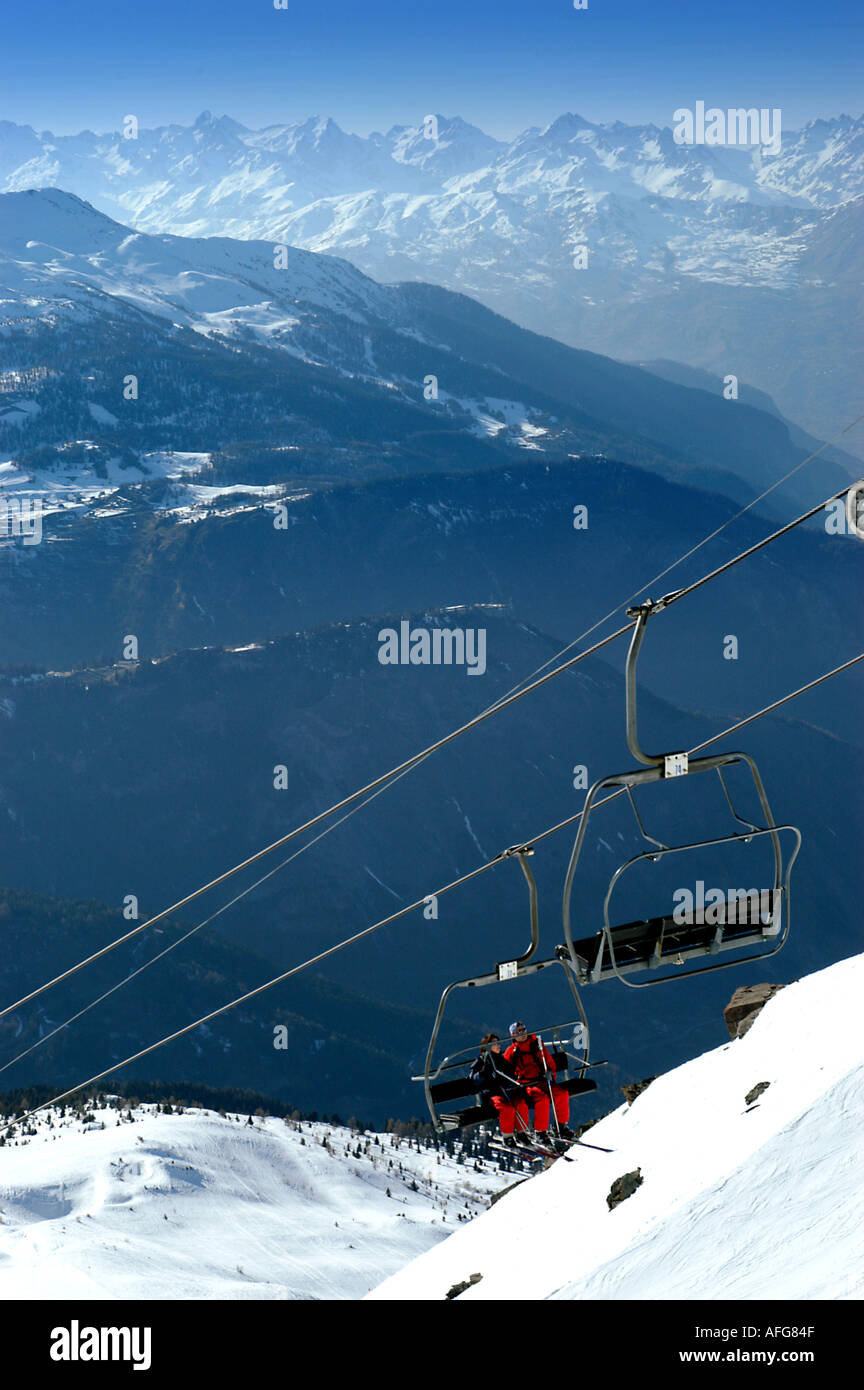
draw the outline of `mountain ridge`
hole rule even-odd
[[[366,137],[346,135],[328,117],[245,133],[227,118],[140,131],[137,139],[87,134],[49,139],[8,122],[0,129],[0,189],[61,184],[142,231],[258,238],[343,256],[380,281],[426,279],[469,294],[527,327],[611,356],[680,359],[723,375],[732,372],[774,395],[781,409],[813,434],[830,437],[851,413],[860,377],[860,278],[847,255],[824,256],[824,243],[845,236],[836,215],[859,212],[864,199],[864,117],[815,121],[787,135],[777,156],[749,148],[677,145],[667,130],[565,117],[498,143],[456,118],[437,118],[437,139],[420,124]],[[788,335],[803,332],[831,370],[809,375],[787,360]],[[584,266],[574,270],[574,252],[583,245],[590,253]]]
[[[4,389],[15,398],[0,420],[0,446],[61,445],[60,427],[77,426],[75,437],[138,447],[210,450],[236,440],[274,439],[336,455],[333,445],[348,446],[345,464],[377,457],[379,467],[417,471],[416,452],[443,460],[492,458],[506,450],[609,453],[711,481],[733,460],[740,486],[759,490],[805,456],[776,415],[679,384],[521,328],[467,296],[422,282],[381,286],[343,259],[231,238],[194,239],[135,232],[60,190],[0,194],[0,214],[9,225],[0,239],[0,278],[6,287],[1,354],[19,373],[25,364],[44,373],[35,391],[15,390],[15,370],[2,373]],[[849,473],[820,456],[807,478],[846,482]],[[500,404],[519,406],[521,419],[492,421]],[[138,379],[145,372],[148,393],[139,400]],[[131,377],[114,362],[139,366]],[[799,499],[797,480],[783,486]]]

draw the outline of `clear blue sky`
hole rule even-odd
[[[0,118],[58,132],[117,129],[125,114],[136,114],[145,126],[190,121],[205,107],[254,127],[319,114],[332,115],[344,129],[363,133],[417,120],[430,111],[460,116],[502,137],[572,110],[594,120],[652,121],[669,126],[675,107],[695,105],[780,107],[787,131],[815,116],[862,112],[864,3],[860,0],[588,0],[587,11],[575,11],[569,0],[289,0],[289,9],[276,11],[271,0],[72,0],[36,0],[16,5],[8,0],[2,24],[4,55]]]

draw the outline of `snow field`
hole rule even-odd
[[[0,1299],[354,1299],[442,1238],[457,1222],[482,1208],[490,1194],[511,1181],[486,1162],[479,1173],[442,1153],[412,1147],[391,1135],[354,1135],[345,1128],[304,1122],[300,1129],[274,1117],[224,1117],[200,1109],[165,1115],[146,1105],[134,1111],[132,1124],[111,1108],[100,1108],[93,1123],[49,1113],[36,1119],[34,1137],[17,1137],[0,1150]],[[369,1152],[355,1159],[352,1152],[369,1140]]]

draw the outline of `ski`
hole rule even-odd
[[[589,1143],[580,1139],[576,1139],[571,1143],[585,1147],[590,1148],[596,1151],[607,1153],[614,1153],[613,1149],[608,1148],[594,1144]]]
[[[563,1158],[567,1161],[574,1161],[566,1153],[548,1146],[537,1144],[532,1138],[530,1142],[520,1143],[514,1149],[498,1141],[489,1141],[490,1148],[511,1156],[521,1156],[531,1160]]]
[[[513,1156],[521,1155],[526,1158],[538,1160],[542,1158],[556,1159],[561,1158],[569,1162],[574,1161],[574,1157],[566,1151],[571,1147],[579,1146],[606,1153],[614,1153],[613,1149],[590,1143],[579,1138],[568,1140],[561,1139],[559,1142],[567,1147],[561,1149],[548,1145],[539,1144],[532,1136],[529,1142],[520,1143],[514,1148],[507,1146],[500,1140],[489,1140],[489,1147],[499,1152]]]
[[[530,1162],[537,1162],[546,1156],[542,1155],[526,1145],[521,1145],[515,1149],[498,1142],[490,1141],[489,1148],[495,1152],[513,1158],[522,1158]]]
[[[567,1157],[566,1150],[573,1146],[577,1145],[606,1153],[613,1153],[614,1150],[585,1141],[580,1138],[568,1139],[560,1138],[556,1142],[565,1146],[564,1152],[559,1149],[555,1151],[558,1156]],[[551,1151],[552,1146],[545,1146]]]
[[[554,1159],[561,1158],[568,1162],[574,1161],[573,1157],[567,1153],[565,1149],[556,1148],[550,1145],[546,1146],[542,1145],[535,1145],[537,1153]]]

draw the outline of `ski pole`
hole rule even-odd
[[[550,1075],[550,1070],[545,1055],[545,1050],[542,1037],[538,1037],[538,1041],[539,1057],[542,1064],[544,1077],[549,1096],[550,1110],[550,1120],[554,1119],[555,1130],[560,1143],[561,1141],[560,1127],[555,1106],[554,1097]]]

